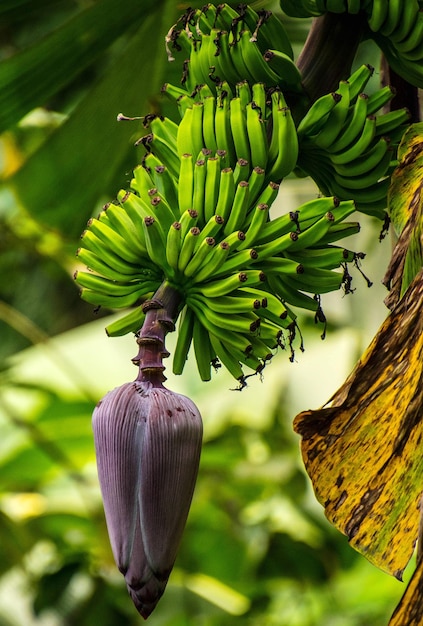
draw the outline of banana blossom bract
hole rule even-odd
[[[198,470],[202,439],[202,421],[198,410],[189,398],[172,392],[162,386],[154,386],[149,382],[136,381],[121,386],[108,393],[99,403],[93,412],[93,425],[98,471],[110,541],[117,566],[124,576],[131,597],[138,611],[145,619],[151,614],[164,591],[173,566],[190,507]]]

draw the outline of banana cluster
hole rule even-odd
[[[396,94],[390,86],[384,87],[369,95],[363,91],[373,72],[373,68],[367,65],[361,65],[350,77],[347,81],[340,81],[338,91],[322,96],[312,105],[298,125],[299,149],[298,165],[296,173],[310,175],[325,195],[335,195],[342,199],[350,198],[354,200],[359,211],[383,219],[391,172],[397,163],[396,156],[398,144],[409,120],[409,112],[406,108],[376,115]]]
[[[187,57],[184,66],[182,82],[188,91],[193,91],[198,84],[207,84],[213,91],[223,80],[233,88],[242,78],[251,83],[264,82],[268,87],[277,86],[284,90],[302,93],[301,82],[301,75],[293,60],[293,51],[283,25],[271,11],[262,10],[255,12],[248,4],[241,4],[235,9],[227,4],[207,4],[201,9],[188,9],[170,30],[166,38],[168,56],[171,61],[177,52],[182,51]]]
[[[423,13],[423,0],[281,0],[280,4],[286,14],[295,17],[302,17],[319,16],[326,12],[358,14],[361,10],[367,15],[369,34],[376,42],[386,56],[388,62],[392,69],[410,83],[423,89]]]
[[[202,162],[211,151],[214,161],[207,160],[207,168],[215,167],[216,178],[224,168],[232,168],[235,185],[241,180],[248,181],[250,204],[270,181],[278,183],[295,169],[298,157],[298,139],[296,127],[290,110],[281,91],[277,87],[267,92],[263,83],[253,84],[244,81],[235,85],[234,95],[228,84],[224,82],[217,89],[217,96],[213,95],[206,85],[202,85],[190,95],[179,96],[176,88],[166,83],[163,90],[175,99],[180,108],[182,118],[179,126],[174,125],[172,134],[165,137],[161,131],[157,134],[154,129],[164,123],[170,128],[170,122],[153,119],[150,125],[151,135],[141,140],[149,148],[159,153],[163,159],[169,158],[172,152],[175,170],[181,162],[181,173],[185,171],[185,154],[190,154],[194,160]],[[210,184],[205,194],[205,203],[213,205],[214,189],[218,183]],[[180,198],[181,206],[186,207],[192,198]],[[205,213],[209,218],[211,211],[206,206]],[[166,139],[166,146],[162,150],[162,143]]]
[[[347,264],[358,261],[360,255],[332,244],[341,238],[359,231],[358,223],[345,221],[356,209],[354,201],[341,202],[333,197],[317,198],[301,206],[297,211],[272,219],[268,213],[280,187],[277,181],[296,164],[291,154],[283,157],[281,129],[290,116],[281,93],[276,90],[271,95],[272,126],[277,148],[272,149],[273,134],[261,112],[266,110],[266,103],[248,102],[241,87],[237,97],[209,96],[213,115],[208,118],[206,99],[187,108],[179,126],[165,118],[147,116],[143,121],[150,131],[140,142],[148,150],[141,164],[135,170],[129,191],[120,191],[115,202],[107,205],[98,217],[89,221],[77,254],[90,271],[78,271],[75,277],[82,289],[81,294],[87,302],[114,309],[136,307],[107,328],[109,336],[139,331],[144,319],[142,302],[152,297],[165,281],[180,293],[180,317],[177,342],[173,358],[173,371],[178,374],[182,372],[192,343],[201,379],[210,380],[212,368],[223,364],[241,384],[245,384],[244,366],[259,373],[279,347],[292,347],[297,327],[290,305],[314,311],[318,321],[324,322],[319,295],[343,287],[348,293],[351,280]],[[262,97],[264,88],[252,86],[252,93]],[[226,126],[228,130],[221,141],[217,134]],[[213,124],[219,110],[223,112],[219,124]],[[289,136],[297,137],[292,120]]]

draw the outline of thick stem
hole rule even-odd
[[[164,280],[152,299],[144,303],[143,308],[146,315],[143,325],[137,335],[137,342],[139,346],[138,355],[131,360],[139,367],[138,381],[150,382],[154,386],[161,386],[166,379],[163,373],[165,368],[162,360],[170,355],[165,346],[165,338],[167,333],[175,330],[175,322],[180,309],[182,298],[181,293]]]
[[[353,61],[364,30],[366,20],[364,14],[351,15],[347,13],[341,14],[327,13],[322,16],[314,19],[306,41],[297,62],[303,77],[302,81],[304,88],[311,100],[313,102],[321,96],[337,89],[340,80],[347,79],[350,74]]]

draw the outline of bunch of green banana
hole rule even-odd
[[[206,89],[200,88],[181,111],[182,117],[179,127],[174,125],[172,137],[168,135],[164,128],[167,124],[154,119],[153,139],[148,141],[148,148],[158,153],[162,159],[166,157],[163,146],[167,141],[166,149],[174,155],[169,157],[177,168],[178,159],[181,159],[181,171],[185,171],[187,160],[184,155],[191,154],[191,168],[196,162],[207,160],[204,168],[215,169],[216,180],[221,169],[231,167],[236,185],[241,179],[249,182],[251,205],[269,181],[280,183],[296,166],[298,155],[298,137],[293,117],[282,92],[276,88],[267,92],[263,83],[253,84],[243,81],[235,86],[234,97],[230,97],[228,90],[224,84],[219,87],[216,96],[210,95]],[[215,189],[217,182],[211,182],[205,193],[205,203],[213,203],[213,193],[207,191]],[[178,93],[168,84],[164,88],[172,98]],[[205,206],[205,212],[208,217],[211,211]]]
[[[317,17],[327,12],[338,13],[344,13],[357,14],[360,10],[365,10],[368,5],[371,4],[371,0],[280,0],[280,4],[283,11],[288,15],[292,17]]]
[[[213,92],[219,83],[225,80],[233,89],[237,82],[244,79],[251,83],[264,82],[268,87],[277,86],[282,89],[302,93],[300,73],[293,60],[293,51],[283,25],[271,11],[261,10],[255,12],[248,4],[240,4],[236,9],[226,4],[207,4],[201,9],[188,9],[170,30],[166,39],[169,60],[174,60],[174,55],[181,50],[188,57],[184,65],[183,82],[190,93],[200,84],[206,84]]]
[[[235,155],[227,163],[225,150],[219,145],[230,146],[228,136],[221,145],[216,135],[215,150],[203,146],[203,138],[209,130],[209,119],[203,113],[199,123],[195,116],[206,106],[200,101],[185,110],[193,127],[183,118],[179,127],[162,118],[149,118],[147,123],[154,128],[153,136],[146,144],[150,150],[135,170],[130,191],[119,191],[116,202],[105,207],[97,219],[91,219],[83,235],[78,257],[91,271],[78,271],[75,277],[82,289],[82,297],[90,303],[111,308],[125,308],[136,304],[135,309],[108,327],[109,336],[137,332],[143,321],[143,301],[152,298],[161,284],[168,283],[180,294],[181,315],[173,365],[175,373],[181,374],[192,342],[201,378],[208,381],[213,365],[221,363],[244,385],[244,366],[259,372],[286,339],[291,348],[297,323],[290,306],[312,310],[321,321],[320,294],[343,287],[349,291],[350,277],[345,265],[356,260],[356,254],[329,244],[358,231],[358,223],[345,221],[355,210],[354,201],[340,202],[333,197],[317,198],[300,207],[298,211],[270,220],[269,210],[278,193],[279,185],[270,179],[280,176],[281,161],[272,161],[267,135],[259,125],[264,123],[250,103],[241,105],[239,95],[226,105],[229,112],[226,118]],[[280,92],[272,93],[272,110],[279,111]],[[255,164],[262,154],[265,161],[251,169],[249,163]],[[233,101],[237,104],[236,113],[231,116]],[[244,145],[250,153],[237,152]],[[280,140],[280,130],[275,120],[274,125]]]
[[[389,85],[369,95],[363,92],[374,70],[370,66],[362,65],[345,81],[340,82],[338,91],[322,96],[309,109],[297,127],[299,142],[298,172],[310,175],[325,195],[335,195],[342,199],[352,198],[356,203],[358,210],[383,219],[390,174],[397,163],[396,158],[398,143],[405,129],[409,116],[408,109],[400,109],[384,114],[375,115],[396,95],[394,91]]]
[[[419,0],[281,0],[280,4],[286,14],[295,17],[304,17],[319,16],[327,12],[358,14],[361,10],[367,15],[368,35],[374,39],[385,55],[389,64],[396,73],[415,86],[423,88],[423,13],[423,2]]]

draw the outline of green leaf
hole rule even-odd
[[[128,28],[140,21],[150,12],[156,3],[151,0],[142,3],[135,0],[128,0],[123,3],[118,3],[113,0],[103,0],[93,4],[70,19],[62,26],[31,46],[4,60],[0,65],[0,83],[2,87],[0,94],[0,132],[18,122],[24,115],[37,106],[43,105],[52,95],[56,93],[96,60],[99,54],[109,47],[112,42]]]
[[[116,115],[122,111],[131,114],[146,114],[149,110],[148,100],[158,92],[162,78],[163,69],[167,61],[163,40],[165,30],[168,26],[169,11],[165,12],[166,24],[159,22],[156,14],[149,16],[125,47],[103,79],[93,87],[72,115],[8,181],[16,195],[18,201],[40,222],[63,231],[69,236],[79,235],[86,221],[92,214],[94,206],[102,195],[115,181],[130,147],[130,137],[141,132],[133,125],[116,121]],[[120,9],[123,5],[115,3]]]

